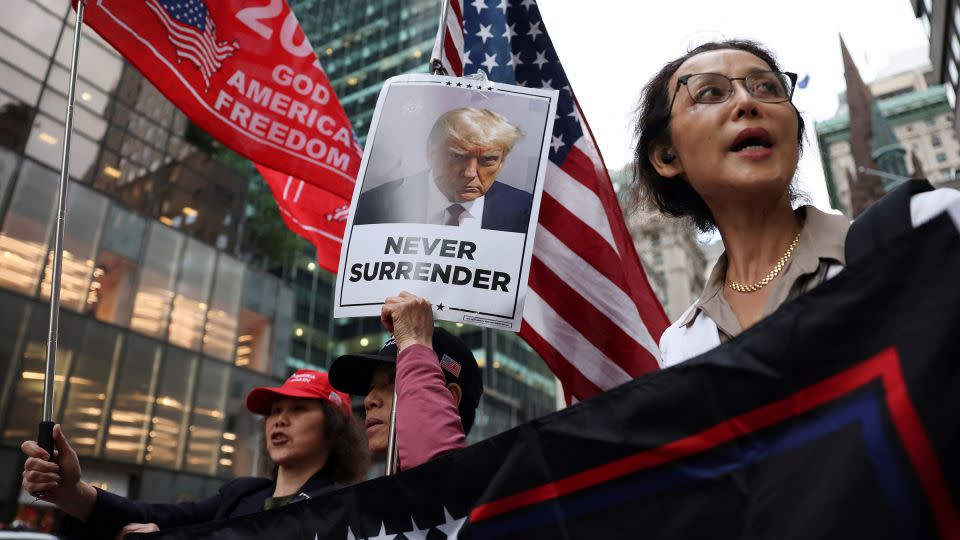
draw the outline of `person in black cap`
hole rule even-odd
[[[434,328],[431,305],[424,299],[404,292],[386,300],[381,316],[382,324],[394,334],[377,353],[344,355],[336,359],[330,369],[330,383],[336,389],[349,394],[365,396],[366,426],[369,450],[374,454],[386,454],[389,442],[389,427],[395,383],[397,398],[397,438],[400,469],[409,469],[445,453],[466,446],[466,437],[472,426],[483,389],[480,369],[469,347],[459,338],[441,328]]]

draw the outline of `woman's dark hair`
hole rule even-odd
[[[324,438],[330,449],[325,468],[333,480],[344,485],[349,485],[365,479],[370,461],[370,456],[365,435],[358,419],[354,416],[346,417],[342,410],[326,401],[320,399],[319,403],[324,414]],[[269,471],[271,477],[275,480],[277,476],[278,466],[270,460],[269,454],[266,450],[266,441],[264,440],[261,454],[263,470]]]
[[[669,216],[690,218],[698,230],[705,232],[713,229],[715,225],[712,214],[704,201],[687,182],[660,176],[649,157],[650,150],[655,144],[670,141],[671,101],[675,88],[670,85],[671,78],[685,61],[703,52],[730,49],[745,51],[766,62],[772,70],[781,71],[773,53],[757,42],[746,40],[725,40],[705,43],[691,50],[684,55],[666,64],[643,88],[637,112],[634,133],[636,144],[634,159],[634,179],[631,188],[633,202],[656,208]],[[802,153],[805,127],[802,116],[797,110],[798,126],[798,148]],[[801,196],[791,184],[790,193],[792,201]]]

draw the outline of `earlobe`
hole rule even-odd
[[[462,396],[462,390],[458,383],[449,383],[447,386],[454,398],[455,403],[459,406]]]
[[[669,145],[662,143],[656,143],[651,146],[648,153],[648,158],[660,176],[667,178],[671,178],[679,176],[683,171],[682,164],[674,149]]]

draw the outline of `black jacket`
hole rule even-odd
[[[68,516],[61,522],[59,534],[66,539],[112,539],[122,527],[129,523],[154,523],[161,529],[165,529],[214,521],[255,513],[263,510],[265,500],[274,494],[274,482],[266,478],[242,477],[227,482],[211,497],[198,501],[175,504],[153,504],[132,500],[97,489],[97,502],[86,523]],[[319,471],[305,483],[290,502],[296,502],[318,496],[340,488],[325,471]]]

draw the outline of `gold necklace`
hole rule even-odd
[[[746,285],[740,283],[732,280],[728,281],[728,286],[735,291],[742,293],[750,293],[758,291],[768,284],[782,271],[786,264],[790,259],[795,248],[798,243],[800,237],[800,233],[798,233],[786,251],[766,276],[754,284]]]

